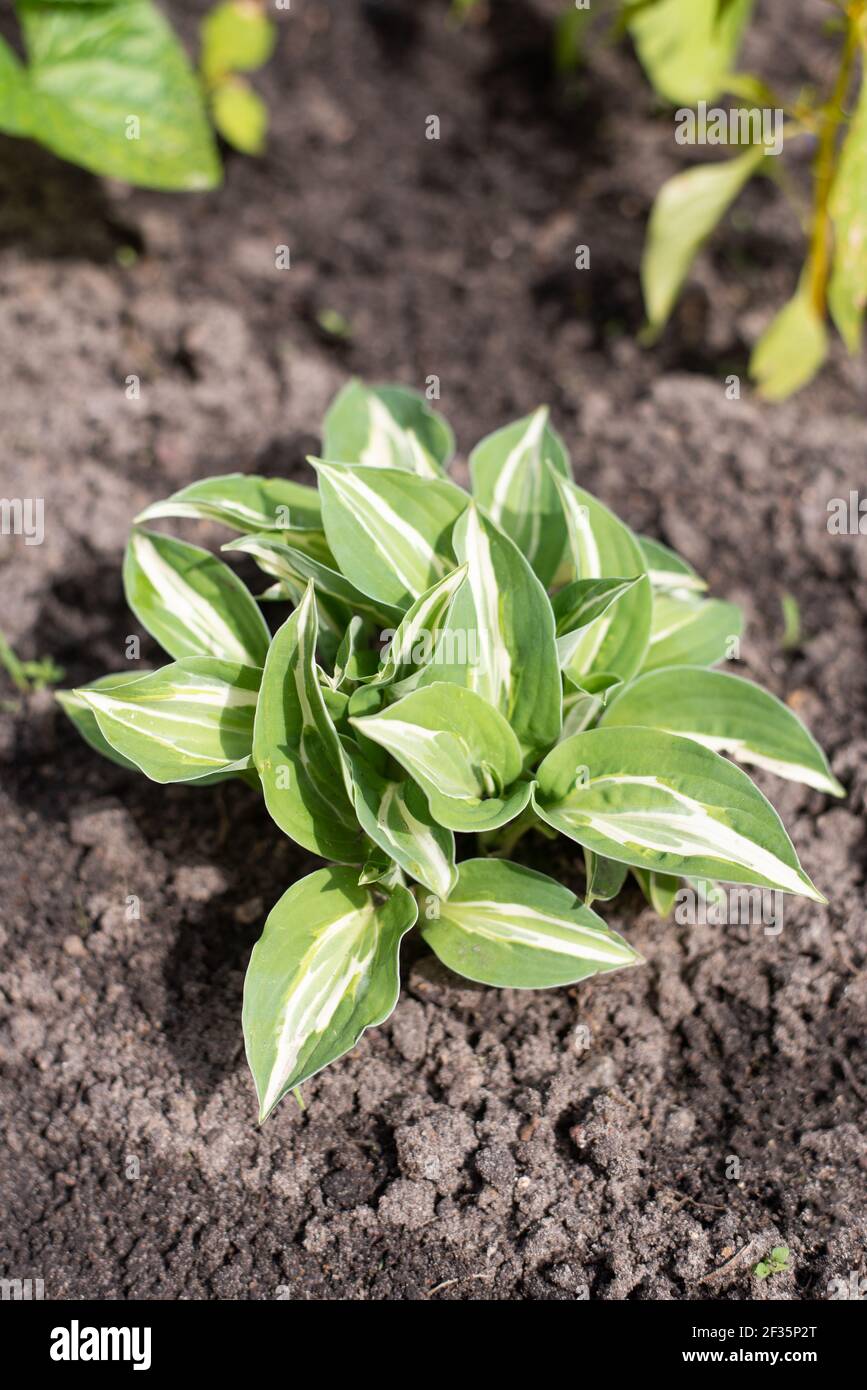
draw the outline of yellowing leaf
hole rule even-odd
[[[218,131],[229,144],[243,154],[258,155],[264,150],[268,124],[268,111],[263,101],[247,82],[239,78],[229,78],[219,83],[213,90],[211,101],[213,119]]]
[[[759,395],[769,400],[781,400],[791,395],[811,380],[825,360],[828,350],[828,337],[825,324],[813,305],[806,288],[802,287],[774,318],[754,348],[750,362],[750,375],[756,382]]]
[[[258,0],[227,0],[212,9],[202,23],[202,71],[207,81],[212,81],[230,72],[253,71],[263,66],[271,56],[276,42],[276,27]]]
[[[867,83],[862,82],[858,105],[843,145],[829,205],[834,227],[835,243],[833,268],[828,291],[828,302],[832,317],[850,352],[856,354],[860,346],[865,305],[867,301]]]
[[[656,0],[656,3],[637,5],[629,26],[641,63],[657,92],[672,103],[691,105],[702,99],[712,100],[724,89],[726,77],[735,60],[743,31],[751,13],[752,0],[731,0],[721,7],[719,0]]]
[[[658,194],[651,213],[641,267],[641,279],[649,325],[658,332],[667,321],[696,255],[751,176],[755,173],[765,156],[764,146],[753,146],[739,156],[717,163],[699,165],[668,180]]]

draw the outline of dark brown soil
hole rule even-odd
[[[441,0],[298,0],[282,19],[282,50],[263,80],[275,127],[266,160],[228,159],[226,187],[213,196],[174,199],[101,184],[23,143],[0,142],[0,494],[46,498],[45,544],[0,539],[1,624],[25,657],[52,653],[75,683],[119,667],[132,622],[123,604],[118,565],[130,520],[141,505],[198,476],[233,469],[300,472],[328,399],[350,372],[419,384],[436,373],[463,452],[484,432],[547,399],[571,448],[577,477],[638,527],[675,545],[749,615],[741,668],[790,701],[813,726],[850,794],[844,803],[765,779],[828,909],[790,900],[783,932],[662,924],[630,893],[607,915],[647,956],[647,967],[582,987],[539,994],[485,990],[447,976],[420,945],[405,951],[405,993],[393,1019],[306,1088],[306,1112],[289,1102],[259,1131],[238,1017],[244,968],[268,906],[313,862],[280,836],[251,791],[159,789],[94,757],[43,694],[26,698],[0,724],[0,881],[3,1121],[1,1273],[44,1278],[47,1297],[305,1299],[826,1298],[829,1280],[865,1270],[865,911],[867,538],[828,536],[827,501],[864,485],[866,363],[837,356],[819,382],[779,410],[725,397],[724,377],[744,371],[749,344],[797,278],[801,243],[797,218],[770,183],[749,191],[735,220],[701,262],[676,322],[653,354],[640,350],[637,267],[648,202],[682,157],[625,48],[605,49],[572,93],[549,79],[545,5],[496,0],[489,25],[448,29]],[[768,0],[748,59],[783,83],[827,78],[831,50],[819,36],[826,6]],[[750,1271],[779,1243],[791,1247],[793,1271],[760,1285]],[[797,651],[781,650],[783,594],[801,603],[804,637]],[[556,865],[528,844],[528,861],[579,884],[571,850]],[[350,320],[351,340],[331,341],[316,324],[325,309]],[[189,34],[203,5],[168,5]],[[292,271],[273,269],[277,245],[291,245]],[[578,243],[591,246],[591,271],[573,269]],[[441,141],[423,138],[427,115],[441,116]],[[123,395],[128,374],[142,377],[140,403]],[[141,900],[141,920],[128,920],[128,896]]]

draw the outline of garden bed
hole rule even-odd
[[[866,365],[837,358],[816,384],[782,408],[726,398],[725,377],[744,373],[749,344],[797,279],[801,230],[770,184],[751,188],[736,219],[700,264],[670,332],[652,354],[635,344],[641,317],[637,270],[647,206],[683,158],[625,49],[606,49],[573,95],[547,78],[546,6],[498,1],[490,26],[448,30],[439,2],[292,6],[277,59],[262,77],[274,128],[265,160],[229,159],[225,188],[212,195],[170,198],[103,185],[26,144],[0,141],[0,395],[5,406],[1,494],[45,497],[45,544],[0,540],[1,625],[24,656],[52,654],[73,684],[118,668],[133,621],[122,599],[119,562],[131,518],[145,504],[200,476],[238,469],[303,477],[325,405],[350,373],[422,386],[434,374],[461,447],[547,400],[580,480],[635,528],[670,542],[749,617],[739,669],[783,697],[809,723],[850,794],[844,803],[784,782],[772,792],[808,874],[830,900],[828,908],[789,898],[783,931],[660,923],[633,892],[604,914],[647,958],[646,968],[547,993],[485,990],[447,975],[420,943],[404,950],[405,991],[393,1018],[305,1088],[305,1112],[288,1099],[260,1130],[238,1022],[244,967],[270,904],[315,861],[278,833],[259,799],[239,783],[210,796],[177,786],[160,789],[93,756],[44,691],[0,716],[3,1129],[3,1273],[44,1278],[47,1297],[134,1298],[666,1298],[825,1297],[830,1279],[865,1270],[865,819],[867,815],[867,537],[828,534],[828,502],[864,485]],[[765,5],[751,55],[782,82],[824,76],[818,4],[805,5],[795,34],[780,0]],[[515,857],[579,887],[578,855],[526,839]],[[790,1247],[793,1269],[759,1285],[753,1266],[776,1244]],[[801,605],[802,640],[783,650],[783,595]],[[352,330],[337,338],[320,326],[336,312]],[[591,271],[574,269],[575,244],[591,246]],[[291,246],[292,270],[275,270],[275,247]],[[425,140],[427,115],[440,115],[441,141]],[[189,539],[222,540],[222,533],[188,525]],[[125,399],[128,375],[141,377],[141,400]]]

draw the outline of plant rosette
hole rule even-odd
[[[775,810],[742,768],[754,766],[836,797],[843,793],[818,745],[788,707],[750,681],[714,668],[731,654],[743,625],[737,607],[713,597],[688,563],[657,541],[641,538],[575,481],[564,446],[543,408],[482,440],[470,455],[471,491],[449,480],[453,433],[421,396],[398,386],[371,388],[352,381],[327,412],[316,488],[288,480],[237,474],[201,481],[148,508],[138,517],[124,558],[123,581],[130,608],[171,660],[159,669],[110,675],[58,697],[73,723],[95,750],[159,783],[213,784],[237,777],[259,790],[278,829],[327,864],[289,887],[273,908],[248,963],[242,1024],[263,1120],[285,1096],[355,1046],[364,1030],[385,1020],[398,1001],[400,940],[414,927],[447,968],[494,987],[547,989],[638,964],[641,957],[593,908],[614,898],[632,873],[652,906],[667,914],[681,880],[748,885],[825,901],[810,881]],[[164,518],[207,519],[238,533],[223,549],[253,558],[268,582],[256,598],[223,559],[151,528]],[[521,835],[534,831],[580,846],[585,878],[584,896],[508,858]],[[275,632],[263,615],[275,604],[292,608]]]

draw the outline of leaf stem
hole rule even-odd
[[[500,830],[481,832],[478,837],[479,848],[482,854],[489,857],[507,857],[527,831],[541,826],[530,803],[518,817]]]
[[[830,98],[820,113],[818,149],[814,166],[815,186],[813,219],[807,270],[810,298],[817,316],[824,319],[832,235],[829,202],[837,165],[837,132],[845,117],[843,106],[850,85],[854,60],[859,42],[858,26],[864,11],[864,0],[854,0],[846,8],[848,27],[837,77]]]

